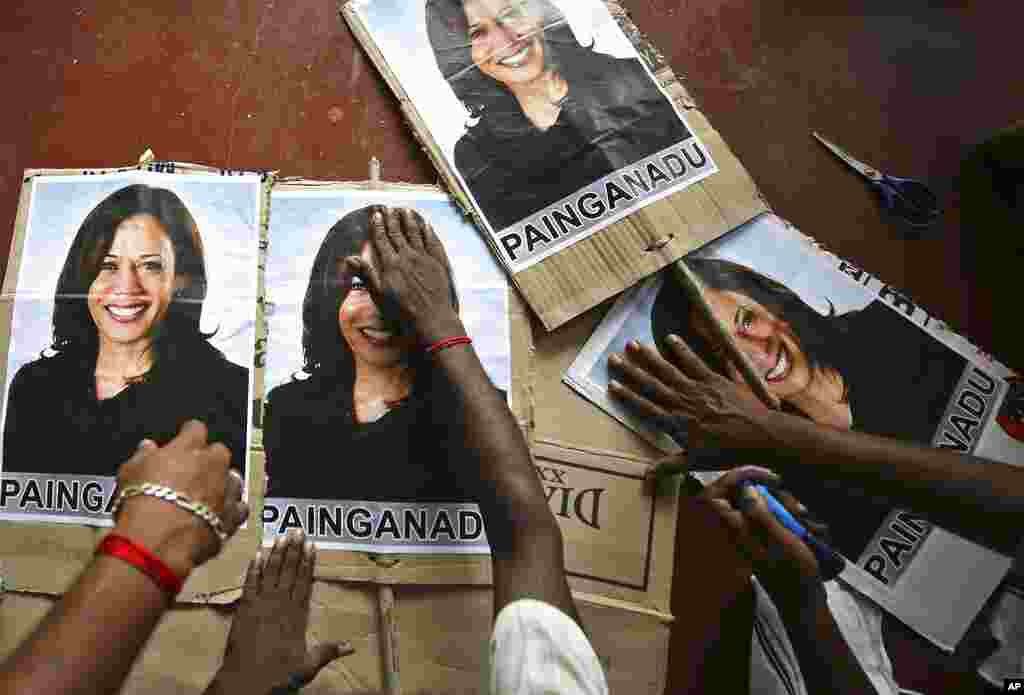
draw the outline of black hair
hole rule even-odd
[[[322,373],[345,382],[354,381],[355,365],[351,350],[341,334],[338,317],[340,308],[351,288],[353,274],[341,260],[347,257],[360,255],[369,238],[371,214],[383,208],[375,204],[348,213],[332,226],[322,242],[314,261],[302,308],[302,322],[303,371],[308,374]],[[459,306],[452,270],[446,267],[452,291],[451,298],[452,306],[458,311]],[[418,212],[412,211],[415,218],[422,224],[423,219]],[[386,321],[394,318],[384,316]]]
[[[788,323],[812,370],[834,370],[848,383],[844,368],[845,318],[834,315],[834,308],[827,317],[814,310],[789,288],[740,264],[718,259],[688,258],[686,264],[708,289],[736,292],[756,301],[776,317]],[[693,300],[671,275],[667,272],[651,313],[652,332],[657,348],[668,358],[665,339],[670,333],[677,335],[717,373],[728,375],[718,349],[697,328]]]
[[[59,353],[76,353],[85,358],[96,358],[99,345],[98,333],[87,304],[89,290],[99,273],[101,264],[113,244],[118,228],[125,220],[137,215],[150,215],[159,222],[174,248],[175,290],[166,315],[155,329],[153,344],[153,369],[169,364],[195,350],[214,349],[206,342],[213,334],[204,334],[200,328],[201,312],[207,289],[207,281],[202,240],[194,218],[179,197],[171,191],[142,184],[134,184],[114,192],[92,209],[80,226],[72,243],[60,274],[55,295],[52,349]]]
[[[496,80],[480,72],[473,62],[463,0],[426,0],[426,22],[428,35],[440,72],[468,111],[471,118],[480,118],[487,109],[512,110],[519,108],[510,92]],[[559,73],[563,67],[580,61],[584,64],[592,48],[581,46],[576,39],[563,14],[550,0],[524,0],[540,8],[540,39],[544,47],[545,67]]]

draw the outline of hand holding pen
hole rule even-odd
[[[776,487],[781,482],[776,475],[766,469],[753,466],[745,466],[729,471],[704,489],[702,496],[725,523],[741,553],[749,560],[753,570],[785,618],[812,607],[825,600],[823,581],[834,577],[843,566],[842,558],[829,549],[819,536],[827,533],[827,528],[811,519],[807,509],[798,500]]]

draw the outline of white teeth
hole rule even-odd
[[[145,306],[140,306],[128,308],[126,307],[108,306],[107,309],[115,316],[121,318],[131,318],[141,313],[145,310]]]
[[[525,63],[529,46],[525,46],[515,53],[499,60],[498,64],[508,67],[519,67]]]
[[[788,362],[786,350],[784,348],[779,350],[779,357],[776,364],[765,376],[765,380],[773,380],[785,373],[788,368]]]
[[[372,339],[379,340],[385,340],[390,339],[394,335],[392,332],[388,331],[366,328],[361,330],[364,334]]]

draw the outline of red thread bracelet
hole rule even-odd
[[[154,580],[156,584],[173,598],[179,594],[183,586],[185,579],[180,577],[159,558],[146,548],[121,535],[111,533],[104,538],[96,550],[96,555],[108,555],[119,559],[131,565]]]
[[[425,348],[425,352],[429,354],[457,345],[464,344],[471,344],[473,340],[469,337],[465,335],[451,337],[438,341]]]

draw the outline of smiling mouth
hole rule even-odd
[[[503,57],[495,62],[498,64],[505,67],[516,68],[521,67],[527,60],[530,47],[530,43],[524,43],[521,48],[514,53]]]
[[[105,308],[115,321],[125,323],[133,321],[141,317],[148,307],[148,304],[143,303],[124,306],[108,305]]]
[[[770,383],[781,381],[788,375],[791,365],[791,360],[784,346],[780,345],[775,366],[765,374],[765,380]]]
[[[360,328],[359,331],[366,339],[373,344],[377,344],[381,345],[389,343],[395,336],[394,332],[382,329],[368,328]]]

